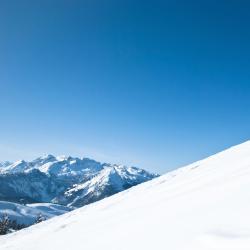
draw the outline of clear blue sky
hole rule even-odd
[[[111,0],[107,1],[91,0],[37,0],[2,0],[0,4],[0,148],[0,160],[31,159],[45,153],[87,156],[103,161],[131,164],[161,173],[202,158],[233,145],[249,139],[250,109],[250,1],[211,0],[207,1],[149,1],[131,0],[123,1]]]

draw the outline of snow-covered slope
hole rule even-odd
[[[158,175],[152,174],[138,168],[132,167],[120,166],[109,164],[103,164],[93,160],[86,158],[69,157],[63,156],[56,157],[52,155],[47,155],[30,162],[22,160],[13,163],[7,162],[0,164],[0,200],[21,203],[33,203],[50,202],[65,205],[79,207],[101,199],[110,195],[126,189],[137,184],[150,180]],[[97,180],[100,178],[104,180],[101,182]],[[107,177],[101,177],[105,175]],[[79,191],[81,188],[82,192]],[[83,191],[83,186],[85,187]]]
[[[59,205],[46,203],[36,204],[26,205],[22,205],[15,203],[0,201],[0,218],[5,215],[7,215],[8,216],[10,220],[14,220],[19,224],[29,225],[34,224],[38,217],[38,216],[42,216],[44,219],[48,219],[58,215],[61,215],[65,213],[70,211],[71,210],[67,207]],[[0,248],[1,250],[1,245]]]
[[[80,249],[97,250],[101,249],[110,250],[136,250],[140,249],[147,250],[167,250],[250,250],[250,141],[241,145],[231,148],[223,152],[170,173],[122,192],[96,203],[92,204],[18,232],[7,236],[0,237],[0,250],[57,250]]]

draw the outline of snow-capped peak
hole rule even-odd
[[[6,167],[14,163],[7,161],[2,161],[4,162],[0,162],[0,169],[2,167]]]
[[[94,172],[98,171],[102,168],[102,164],[93,160],[86,158],[80,159],[76,157],[66,156],[60,156],[56,157],[50,154],[48,154],[29,162],[22,160],[13,163],[8,165],[1,164],[1,173],[19,173],[25,171],[29,171],[33,169],[37,169],[47,174],[66,175],[81,175],[87,171]]]
[[[1,172],[2,171],[9,173],[13,173],[22,172],[28,169],[29,167],[29,163],[23,160],[19,160],[15,162],[14,163],[1,168]]]
[[[45,164],[49,162],[53,162],[56,161],[56,157],[55,156],[50,154],[45,154],[47,155],[44,155],[38,158],[31,162],[31,166],[32,165],[36,166]]]

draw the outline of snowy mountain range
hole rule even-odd
[[[29,203],[55,203],[70,207],[79,207],[99,200],[138,184],[152,179],[158,176],[138,168],[102,163],[86,158],[78,158],[61,156],[57,157],[50,155],[46,155],[29,162],[23,160],[12,163],[8,162],[0,163],[0,200],[24,204]]]
[[[249,197],[250,183],[250,141],[210,157],[174,171],[155,179],[114,195],[108,198],[41,223],[10,235],[0,237],[1,250],[55,250],[82,249],[97,250],[101,249],[118,250],[136,250],[140,249],[149,250],[155,249],[160,250],[249,250],[250,246],[250,201]],[[79,190],[83,190],[85,186],[79,186]]]

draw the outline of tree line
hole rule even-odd
[[[10,219],[8,215],[7,214],[3,214],[0,218],[0,235],[3,235],[17,231],[27,227],[31,225],[27,225],[19,223],[16,220]],[[47,219],[41,214],[38,214],[38,215],[34,223],[35,224],[39,223]]]

